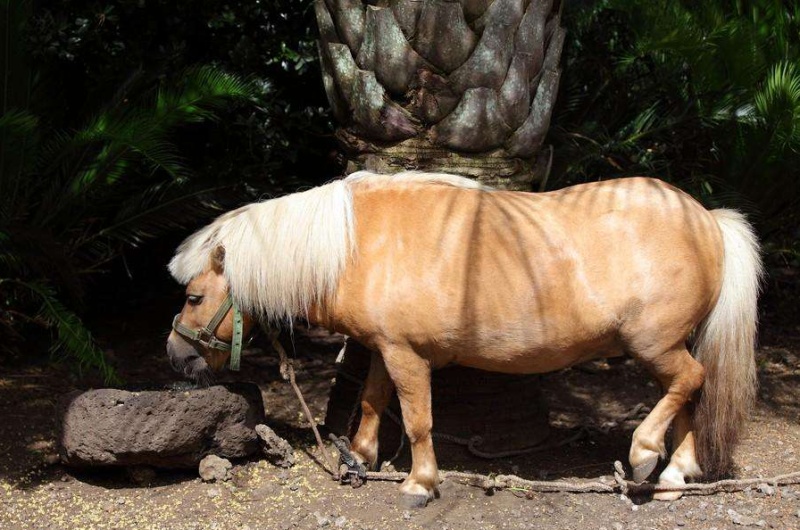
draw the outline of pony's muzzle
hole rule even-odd
[[[167,355],[171,366],[174,370],[194,380],[200,379],[202,375],[209,372],[209,367],[205,360],[195,346],[170,333],[166,346]]]

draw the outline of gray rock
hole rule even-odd
[[[758,485],[758,490],[765,495],[769,496],[774,495],[775,491],[773,487],[766,483],[763,483]]]
[[[187,390],[142,391],[137,392],[114,389],[102,389],[70,393],[59,401],[60,434],[58,438],[60,455],[63,462],[74,467],[147,465],[162,468],[191,468],[197,466],[203,457],[212,454],[227,458],[238,458],[250,455],[259,448],[254,428],[264,417],[262,397],[257,386],[250,384],[232,384]]]
[[[206,482],[225,481],[230,480],[232,465],[229,460],[213,455],[208,455],[201,460],[199,464],[199,474],[202,480]]]
[[[313,516],[314,515],[316,519],[317,525],[317,526],[321,527],[325,527],[330,525],[330,519],[326,516],[323,515],[318,512],[314,512]]]
[[[736,525],[745,526],[757,526],[762,527],[766,525],[766,522],[763,520],[756,520],[755,518],[740,514],[732,509],[728,509],[727,513],[732,522]]]
[[[295,459],[293,449],[289,443],[284,439],[280,437],[267,425],[260,424],[255,427],[256,432],[262,443],[262,449],[270,462],[280,467],[287,468],[292,467],[295,463]]]
[[[215,498],[220,496],[221,494],[221,490],[217,488],[212,488],[207,491],[207,496],[210,498]]]

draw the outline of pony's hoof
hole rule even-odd
[[[683,474],[678,470],[670,466],[668,466],[662,473],[659,478],[658,486],[671,487],[677,487],[684,486],[686,483]],[[660,501],[673,501],[678,499],[682,496],[683,492],[679,490],[670,491],[659,491],[654,493],[653,498]]]
[[[661,491],[654,493],[653,500],[664,501],[673,501],[677,500],[682,497],[683,493],[682,491]],[[668,486],[672,486],[672,484],[662,484]]]
[[[420,509],[425,508],[430,499],[429,495],[423,494],[417,494],[401,493],[400,496],[399,503],[401,507],[409,509]]]
[[[649,454],[640,464],[633,466],[633,479],[635,483],[640,484],[644,482],[652,473],[658,463],[659,457],[657,453]]]

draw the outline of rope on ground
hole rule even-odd
[[[278,352],[280,359],[280,372],[283,379],[289,381],[300,403],[307,420],[310,424],[316,439],[318,447],[324,461],[321,466],[334,478],[338,480],[338,471],[324,445],[316,423],[297,383],[292,363],[288,357],[285,350],[277,339],[277,333],[270,333],[270,338],[273,348]]]
[[[710,483],[696,483],[681,485],[637,484],[620,478],[612,483],[597,481],[539,481],[524,479],[515,475],[491,475],[454,471],[441,471],[440,477],[447,480],[452,480],[483,489],[488,492],[505,489],[529,492],[608,493],[619,493],[624,495],[649,494],[670,491],[679,491],[689,494],[705,495],[714,493],[742,491],[750,486],[766,483],[774,487],[792,484],[800,484],[800,471],[767,478],[734,479],[722,480]],[[367,472],[367,480],[389,481],[402,482],[409,474],[402,472]],[[614,467],[621,467],[621,463],[617,462]]]

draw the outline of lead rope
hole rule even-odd
[[[269,335],[272,346],[278,353],[280,360],[280,373],[283,379],[290,383],[301,405],[301,407],[310,425],[315,436],[318,447],[324,461],[321,465],[334,479],[339,480],[337,468],[333,463],[330,456],[325,448],[315,420],[297,384],[292,362],[288,357],[285,350],[277,339],[278,332],[265,329],[266,333]]]

